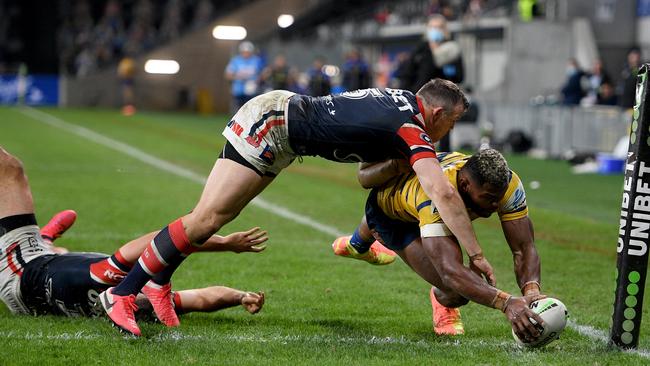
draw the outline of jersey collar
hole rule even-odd
[[[420,97],[416,95],[416,99],[419,112],[419,114],[415,116],[416,118],[420,123],[421,127],[425,128],[425,123],[426,119],[425,110],[423,106],[423,103]]]

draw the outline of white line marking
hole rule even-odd
[[[593,327],[576,323],[573,320],[569,319],[567,326],[582,335],[592,339],[598,341],[605,343],[609,343],[609,336],[606,331],[601,330]],[[650,351],[643,349],[631,349],[621,351],[625,353],[635,354],[642,357],[646,358],[650,358]]]
[[[36,120],[54,127],[67,131],[134,158],[159,169],[190,180],[204,186],[206,178],[190,170],[156,157],[123,142],[107,137],[87,128],[66,122],[54,116],[30,107],[24,107],[19,110],[24,114]],[[257,196],[251,203],[256,206],[279,216],[299,223],[312,228],[322,233],[337,237],[344,234],[334,227],[322,224],[309,217],[294,212],[286,208],[269,202]],[[609,339],[606,332],[592,327],[578,324],[570,320],[567,326],[582,335],[606,343]],[[640,355],[650,359],[650,350],[636,350],[624,351]]]
[[[91,141],[109,148],[129,156],[156,168],[187,179],[203,186],[206,182],[206,178],[192,171],[180,166],[158,158],[130,145],[103,135],[87,128],[66,122],[59,118],[30,107],[23,107],[19,111],[35,120],[72,133]],[[279,216],[296,222],[312,228],[322,233],[337,237],[345,234],[341,231],[331,226],[323,224],[309,217],[295,213],[286,208],[267,201],[259,197],[251,201],[252,205],[261,208]]]

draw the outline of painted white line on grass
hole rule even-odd
[[[87,128],[63,121],[59,118],[30,107],[22,107],[21,112],[36,120],[54,127],[70,132],[86,139],[122,153],[161,170],[188,179],[201,185],[205,184],[206,178],[188,169],[156,157],[123,142],[108,137]],[[261,208],[281,217],[288,219],[312,228],[322,233],[334,236],[340,236],[344,233],[331,226],[323,224],[309,217],[294,212],[284,207],[269,202],[257,196],[251,203],[257,207]],[[570,320],[567,326],[582,335],[603,342],[608,342],[608,336],[604,331],[588,326],[578,324]],[[650,358],[650,350],[632,350],[627,352],[637,354],[644,357]]]
[[[66,131],[129,156],[156,168],[187,179],[201,185],[205,185],[206,177],[176,164],[163,160],[125,143],[111,138],[89,129],[75,124],[69,123],[57,117],[30,107],[23,107],[19,111],[35,120]],[[267,201],[257,196],[251,203],[255,206],[268,211],[276,215],[296,222],[312,228],[322,233],[337,237],[345,234],[341,231],[331,226],[323,224],[309,217],[295,213],[286,208]]]
[[[606,331],[601,330],[593,327],[579,324],[570,319],[567,324],[567,326],[582,335],[597,341],[600,341],[604,343],[609,343],[609,336]],[[625,353],[635,354],[645,358],[650,358],[650,351],[643,349],[631,349],[622,351]]]

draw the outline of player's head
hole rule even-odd
[[[428,19],[427,25],[426,36],[429,42],[439,43],[443,41],[449,37],[447,26],[447,20],[443,15],[439,14],[434,14]]]
[[[497,210],[499,201],[503,198],[507,189],[511,173],[506,161],[502,155],[496,150],[492,149],[484,149],[471,156],[458,175],[458,186],[459,192],[464,201],[466,206],[479,216],[484,217],[488,217]]]
[[[416,94],[423,104],[425,121],[425,129],[430,138],[434,141],[440,140],[444,135],[448,133],[458,119],[465,113],[469,106],[469,102],[464,94],[456,84],[447,80],[437,78],[431,80],[424,85]]]
[[[252,42],[247,41],[243,41],[245,42],[240,43],[238,47],[238,50],[241,56],[245,58],[248,58],[252,56],[254,51],[255,51],[255,47]]]

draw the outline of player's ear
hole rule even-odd
[[[460,172],[459,171],[458,182],[458,190],[461,192],[468,192],[470,184],[470,183],[469,179],[466,174],[460,174]]]
[[[433,119],[434,121],[440,119],[440,118],[444,112],[444,109],[441,107],[433,107],[432,109],[431,107],[430,113],[432,117],[432,121]]]

